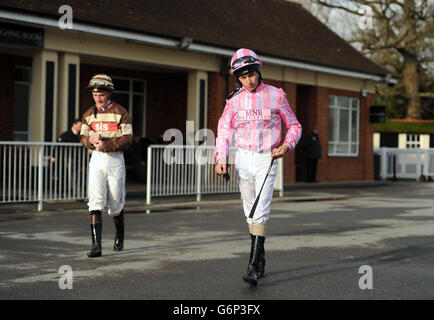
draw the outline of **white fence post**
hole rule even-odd
[[[428,176],[428,169],[429,161],[428,163],[429,155],[429,154],[427,150],[421,150],[423,153],[424,158],[423,161],[423,168],[422,173],[425,177],[426,179]]]
[[[197,182],[196,191],[196,201],[199,202],[201,201],[201,164],[199,160],[198,162],[195,156],[195,161],[197,164],[197,168],[196,173],[197,171],[197,175],[196,184]]]
[[[41,145],[39,148],[38,173],[38,211],[42,211],[43,209],[43,159],[44,145]]]
[[[418,180],[421,175],[422,171],[421,169],[422,163],[422,151],[419,149],[417,149],[416,152],[416,180]]]
[[[152,161],[152,146],[148,146],[147,151],[147,174],[146,193],[146,203],[147,205],[151,204],[151,185]]]
[[[381,148],[381,167],[380,173],[381,179],[385,180],[387,177],[387,148]]]

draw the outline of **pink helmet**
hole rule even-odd
[[[231,65],[230,72],[236,76],[239,76],[258,70],[262,63],[258,58],[255,52],[249,49],[242,48],[237,50],[233,56],[231,60]]]

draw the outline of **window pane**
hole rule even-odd
[[[27,132],[28,130],[29,102],[30,86],[27,84],[14,84],[14,109],[13,126],[13,130],[16,131]]]
[[[349,98],[347,97],[337,97],[337,105],[341,107],[348,108],[349,108],[350,104],[349,106]]]
[[[357,109],[358,107],[358,100],[356,99],[352,99],[351,103],[352,101],[352,107],[353,109]]]
[[[336,115],[337,111],[336,109],[330,108],[329,113],[329,141],[337,141],[337,119]]]
[[[409,148],[420,148],[420,135],[418,134],[407,134],[406,139],[406,147]]]
[[[340,110],[339,115],[339,142],[344,142],[349,141],[349,114],[348,110]]]
[[[337,97],[333,96],[330,96],[329,99],[329,104],[330,106],[334,106],[335,104],[335,98]]]
[[[128,94],[120,93],[115,93],[112,100],[116,102],[126,109],[127,110],[129,110],[129,96]]]
[[[28,135],[27,133],[15,132],[14,130],[13,135],[13,141],[28,141]]]
[[[341,143],[336,146],[336,153],[339,154],[348,154],[349,152],[349,144],[341,144]]]
[[[353,154],[357,154],[357,145],[353,145],[355,144],[351,145],[351,153]]]
[[[31,81],[30,74],[30,70],[32,69],[22,68],[16,67],[15,70],[14,80],[16,81],[29,82]]]
[[[134,81],[133,84],[133,91],[136,93],[144,93],[144,82],[142,81]]]
[[[334,154],[334,149],[335,151],[334,145],[333,143],[329,143],[328,147],[329,145],[328,153],[330,154]]]
[[[130,81],[127,79],[119,79],[113,78],[114,85],[115,89],[115,91],[129,91]]]
[[[357,111],[355,110],[352,111],[351,126],[351,141],[354,142],[358,142],[357,129],[358,125],[357,124]]]
[[[133,107],[132,118],[133,132],[138,135],[141,136],[143,135],[143,131],[144,111],[144,97],[141,95],[134,95],[133,98]]]

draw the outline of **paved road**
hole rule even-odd
[[[240,212],[240,199],[221,197],[202,203],[198,209],[194,203],[161,202],[146,213],[142,199],[129,200],[126,209],[126,234],[125,251],[116,253],[112,251],[114,228],[111,218],[105,215],[103,221],[103,258],[89,259],[86,255],[90,247],[90,232],[85,204],[53,204],[40,214],[13,209],[8,214],[3,207],[0,218],[0,299],[231,299],[434,299],[434,183],[398,182],[384,186],[355,189],[328,189],[288,191],[285,198],[273,201],[271,218],[267,228],[266,251],[266,276],[255,289],[240,280],[247,266],[250,241],[247,227]],[[58,271],[64,264],[72,269],[72,289],[59,289],[59,280],[64,274]],[[366,285],[369,272],[358,273],[362,265],[370,265],[372,272],[372,289],[360,289],[359,280]]]

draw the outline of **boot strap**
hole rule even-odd
[[[90,216],[90,224],[102,223],[100,222],[102,222],[101,213],[100,211],[91,211],[89,218]]]

